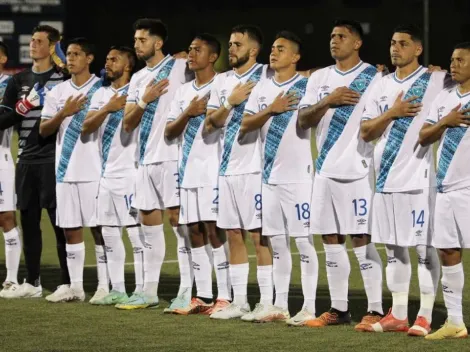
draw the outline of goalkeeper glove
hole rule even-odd
[[[16,112],[21,115],[26,116],[29,111],[37,107],[44,105],[44,102],[46,91],[45,87],[36,83],[31,90],[27,97],[24,97],[16,103]]]

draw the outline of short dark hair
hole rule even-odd
[[[282,30],[277,33],[275,39],[276,40],[280,38],[283,38],[290,41],[295,43],[298,47],[298,52],[301,53],[302,51],[302,42],[299,36],[293,32],[286,30]]]
[[[352,20],[344,19],[336,19],[334,23],[334,27],[344,27],[348,29],[351,32],[359,36],[361,40],[362,40],[364,36],[364,32],[362,27],[360,23],[356,21]]]
[[[73,44],[80,46],[83,51],[84,51],[86,55],[95,55],[95,48],[94,46],[87,38],[83,37],[79,37],[68,40],[67,47]]]
[[[136,66],[137,61],[137,57],[134,50],[132,48],[125,46],[113,46],[111,47],[110,47],[109,51],[114,50],[116,50],[126,55],[129,61],[129,65],[131,66],[131,72],[133,72]]]
[[[160,19],[146,18],[142,18],[137,20],[134,24],[134,30],[148,30],[150,35],[155,35],[161,38],[165,43],[168,38],[168,32],[167,27]]]
[[[463,42],[459,43],[454,46],[454,50],[457,49],[463,49],[470,50],[470,41],[466,42]]]
[[[9,57],[9,49],[7,45],[2,41],[0,41],[0,50],[3,54],[4,55],[7,57]]]
[[[264,39],[263,36],[261,29],[257,26],[255,25],[245,24],[241,24],[233,27],[231,31],[231,34],[236,33],[240,33],[245,34],[252,40],[256,41],[258,44],[260,48],[262,48]]]
[[[401,24],[394,28],[394,33],[405,33],[410,35],[413,41],[422,43],[423,42],[423,38],[421,29],[417,26],[413,24]]]
[[[194,39],[199,39],[205,42],[209,47],[212,52],[218,54],[216,55],[220,56],[221,50],[221,45],[218,39],[214,36],[208,33],[200,33],[195,36]]]
[[[49,42],[54,43],[60,41],[61,38],[60,33],[57,29],[51,26],[47,25],[39,25],[35,27],[34,28],[32,32],[33,35],[38,32],[43,32],[47,33],[48,38]]]

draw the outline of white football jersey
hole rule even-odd
[[[101,176],[107,178],[120,178],[129,176],[136,168],[137,137],[138,133],[138,128],[129,133],[122,128],[122,122],[124,115],[124,108],[118,111],[108,114],[99,129],[100,150],[101,162]],[[93,96],[90,105],[89,111],[99,111],[116,93],[121,96],[127,94],[129,84],[126,85],[117,90],[110,86],[100,88]]]
[[[339,179],[351,180],[363,178],[368,174],[372,165],[373,149],[373,144],[365,142],[359,135],[362,116],[366,100],[371,91],[373,86],[382,76],[374,66],[361,61],[353,68],[345,72],[341,71],[334,65],[315,71],[309,78],[306,93],[299,105],[299,109],[314,105],[339,87],[347,87],[361,94],[361,98],[357,105],[346,105],[328,110],[322,118],[316,129],[316,143],[318,154],[315,165],[316,172],[325,177]]]
[[[203,133],[204,127],[205,113],[196,117],[190,118],[182,135],[178,162],[179,174],[179,182],[182,188],[194,188],[217,185],[217,181],[220,150],[221,131],[219,130],[207,135]],[[195,80],[185,84],[178,89],[172,102],[170,112],[167,118],[168,122],[176,120],[185,109],[187,108],[194,97],[198,96],[198,99],[210,94],[214,77],[210,82],[198,87]]]
[[[222,176],[246,174],[261,172],[261,143],[259,135],[259,131],[253,131],[244,135],[243,138],[238,137],[244,110],[247,100],[230,111],[225,123],[224,130],[224,139],[219,174]],[[245,83],[249,80],[255,82],[267,77],[268,65],[264,65],[257,63],[243,74],[239,75],[232,70],[218,75],[212,85],[211,95],[207,108],[215,110],[219,109],[230,95],[236,85]]]
[[[439,192],[447,192],[465,188],[470,186],[470,165],[467,154],[470,149],[470,135],[468,127],[454,127],[447,129],[441,137],[437,154],[437,186]],[[458,87],[443,90],[438,96],[433,104],[425,123],[434,124],[444,117],[449,114],[452,109],[461,104],[460,110],[470,108],[470,93],[460,94]]]
[[[13,127],[4,130],[0,130],[0,170],[11,170],[15,168],[13,161],[11,153],[11,142],[13,131]],[[1,105],[7,84],[11,76],[4,74],[0,74],[0,105]]]
[[[84,182],[99,181],[101,172],[101,164],[99,150],[98,131],[87,135],[81,135],[81,129],[93,94],[102,86],[102,82],[99,78],[92,74],[89,80],[79,87],[74,84],[71,79],[61,83],[52,88],[46,95],[44,106],[41,117],[43,119],[50,119],[63,108],[67,99],[82,94],[87,96],[88,100],[86,107],[74,115],[65,118],[59,128],[56,141],[56,180],[58,183],[65,182]]]
[[[138,144],[139,162],[142,164],[148,164],[166,161],[174,161],[178,160],[178,144],[177,140],[171,141],[165,138],[164,132],[166,124],[166,119],[169,112],[171,103],[178,88],[186,82],[186,59],[175,59],[168,55],[153,68],[145,67],[132,76],[128,93],[127,102],[132,103],[137,103],[143,95],[148,84],[155,79],[159,81],[166,78],[170,81],[165,94],[158,98],[153,102],[148,104],[140,121],[140,128],[138,138]]]
[[[376,192],[404,192],[422,189],[435,186],[435,170],[433,153],[430,147],[422,147],[418,142],[420,130],[429,112],[432,103],[438,94],[444,87],[446,74],[442,72],[429,73],[427,68],[420,66],[406,78],[401,80],[397,78],[395,72],[380,79],[367,101],[363,118],[364,120],[376,118],[392,107],[399,93],[403,91],[403,100],[413,96],[419,96],[414,102],[423,104],[421,112],[413,118],[406,117],[397,119],[390,123],[376,144],[374,151],[374,165],[376,173]]]
[[[261,135],[263,158],[262,180],[266,184],[308,183],[313,181],[313,170],[311,148],[310,143],[311,131],[298,128],[298,110],[293,110],[277,115],[271,116],[261,129]],[[259,82],[252,92],[245,107],[245,113],[251,115],[255,114],[266,108],[282,91],[286,94],[293,91],[300,99],[304,96],[308,79],[296,73],[295,76],[283,83],[277,83],[274,77]]]

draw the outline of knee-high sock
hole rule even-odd
[[[463,324],[462,303],[462,296],[464,284],[464,273],[462,263],[452,266],[443,266],[442,269],[443,274],[442,277],[442,285],[444,301],[448,312],[448,317],[451,324],[459,326]]]
[[[124,267],[125,263],[125,256],[126,256],[124,244],[122,238],[121,228],[117,227],[102,226],[102,236],[105,243],[105,247],[106,253],[108,270],[113,290],[124,293],[126,292],[125,285]]]
[[[189,288],[191,291],[192,285],[193,287],[194,275],[192,265],[191,246],[188,233],[188,229],[186,225],[180,225],[176,227],[173,227],[173,231],[177,239],[177,253],[180,275],[180,285],[178,295],[180,295]]]
[[[289,242],[289,236],[285,235],[271,236],[271,243],[273,251],[273,279],[276,295],[275,303],[274,305],[283,309],[288,309],[288,297],[292,266],[292,260]]]
[[[411,276],[411,266],[408,248],[391,245],[386,246],[387,259],[388,263],[386,269],[386,276],[388,288],[392,294],[393,301],[392,308],[392,313],[394,317],[400,320],[407,319],[409,287]]]
[[[4,232],[5,248],[5,257],[7,273],[7,276],[5,281],[10,282],[18,283],[18,277],[17,279],[21,255],[21,249],[22,249],[20,237],[20,231],[18,227],[16,227],[7,232]]]
[[[324,244],[326,262],[327,276],[331,301],[331,307],[340,311],[345,312],[348,310],[348,292],[350,269],[351,271],[349,258],[344,244]]]
[[[127,230],[128,235],[133,251],[134,268],[135,278],[135,286],[136,284],[135,292],[140,292],[143,290],[144,278],[143,255],[143,239],[144,235],[141,227],[138,226],[128,227]]]
[[[440,263],[437,251],[434,247],[421,245],[417,245],[416,249],[418,256],[418,277],[421,297],[420,302],[420,309],[417,316],[424,316],[430,324],[432,320],[432,313],[440,277]]]
[[[150,226],[142,225],[141,226],[144,236],[144,291],[147,296],[158,296],[158,285],[160,278],[161,269],[165,255],[165,241],[163,225]]]
[[[311,237],[297,237],[295,240],[300,255],[301,267],[301,276],[302,288],[304,299],[304,303],[303,308],[314,316],[316,312],[315,306],[316,294],[318,279],[318,259],[316,251],[313,245],[313,238]]]

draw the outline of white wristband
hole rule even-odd
[[[144,111],[147,106],[147,102],[146,104],[142,99],[142,97],[138,102],[138,106],[142,108]]]
[[[226,99],[223,104],[223,107],[224,105],[225,109],[230,110],[232,109],[232,105],[230,103],[229,105],[228,99]]]

